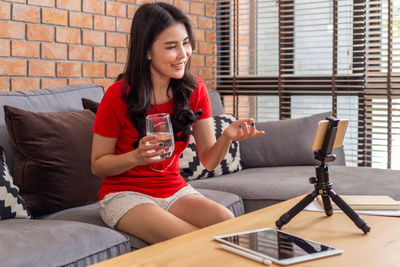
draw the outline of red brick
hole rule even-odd
[[[28,22],[39,23],[40,21],[40,11],[39,7],[36,7],[18,4],[14,4],[12,14],[13,20],[18,21],[23,21]]]
[[[28,4],[31,5],[35,5],[43,7],[43,6],[48,7],[55,7],[55,0],[28,0]]]
[[[214,42],[215,44],[216,40],[216,32],[214,31],[207,31],[206,34],[206,40],[209,42]]]
[[[25,37],[25,24],[23,23],[18,22],[0,21],[0,38],[19,39],[24,39]]]
[[[117,62],[120,63],[125,63],[127,60],[128,49],[117,49]]]
[[[57,62],[57,77],[80,77],[81,75],[81,63],[71,62]]]
[[[114,31],[115,29],[115,18],[113,17],[98,16],[94,16],[94,29],[97,30],[105,30]]]
[[[55,76],[55,62],[51,61],[33,60],[29,61],[28,62],[28,75],[31,76],[35,76],[50,77]]]
[[[115,50],[114,48],[104,47],[94,47],[94,61],[107,62],[115,62]]]
[[[195,39],[195,40],[200,41],[205,41],[205,31],[201,29],[194,29]]]
[[[36,78],[12,78],[11,81],[11,87],[12,91],[35,90],[40,89],[40,79]]]
[[[98,14],[102,15],[105,14],[105,5],[104,1],[96,0],[82,0],[83,3],[82,8],[83,6],[83,11],[86,12]]]
[[[206,56],[206,61],[205,66],[212,67],[216,67],[216,62],[217,64],[216,58],[213,54],[212,56]]]
[[[41,57],[44,59],[67,59],[67,45],[65,44],[57,44],[47,43],[43,43],[42,46]]]
[[[92,15],[90,14],[74,12],[70,12],[70,15],[69,24],[71,27],[86,28],[92,28],[93,24]]]
[[[106,90],[116,81],[112,79],[93,79],[93,83],[99,85],[104,86],[102,87]]]
[[[95,31],[83,30],[83,32],[82,36],[83,40],[82,43],[86,45],[95,45],[104,46],[105,42],[105,33],[103,32]]]
[[[117,18],[116,26],[116,30],[119,32],[123,32],[130,33],[131,24],[132,20],[130,19]]]
[[[30,42],[22,41],[12,41],[11,46],[11,55],[17,57],[33,57],[35,58],[40,56],[40,52],[39,43]]]
[[[72,78],[70,79],[68,79],[68,83],[69,85],[76,84],[92,84],[92,80],[90,79],[73,78]]]
[[[214,43],[203,42],[199,42],[199,48],[198,50],[200,54],[214,54]]]
[[[136,4],[138,5],[142,5],[146,3],[153,3],[156,1],[154,0],[136,0]],[[165,0],[164,2],[166,2]]]
[[[204,5],[203,3],[195,2],[190,2],[190,11],[189,13],[193,15],[199,15],[203,16],[205,12],[204,12],[205,10]]]
[[[27,64],[25,60],[15,59],[6,59],[0,58],[0,75],[26,75],[27,73]]]
[[[0,77],[0,91],[10,91],[10,79],[7,77]]]
[[[175,0],[174,2],[175,6],[181,9],[181,10],[187,14],[189,14],[189,6],[190,6],[188,1],[182,0]]]
[[[54,88],[56,87],[67,86],[67,79],[57,79],[54,78],[50,79],[41,79],[41,88]]]
[[[9,3],[0,3],[0,19],[10,19],[11,15],[10,17],[11,10],[10,5]]]
[[[126,47],[127,45],[127,34],[123,33],[115,33],[107,32],[106,35],[106,46],[119,47]]]
[[[199,76],[203,78],[204,79],[213,79],[214,77],[213,73],[213,69],[211,68],[201,68],[199,74]]]
[[[107,68],[106,73],[106,77],[115,79],[118,75],[124,71],[124,64],[107,64],[106,67]]]
[[[214,5],[207,5],[205,6],[206,12],[206,17],[216,17],[216,6]]]
[[[0,56],[3,57],[9,57],[10,55],[10,41],[8,40],[0,39]]]
[[[81,1],[79,0],[57,0],[57,8],[76,11],[81,11]]]
[[[215,79],[213,77],[213,79],[205,81],[206,87],[206,88],[214,90],[218,87],[217,86]],[[232,111],[231,113],[233,113]]]
[[[189,17],[191,21],[194,28],[198,28],[198,17],[199,16],[189,15]]]
[[[106,15],[109,16],[122,17],[126,17],[127,15],[127,11],[126,4],[122,4],[120,3],[107,1],[106,4]]]
[[[88,61],[92,60],[92,47],[90,46],[85,46],[69,45],[69,59],[72,60],[77,60]]]
[[[80,38],[81,36],[80,31],[81,33],[80,29],[66,28],[56,28],[56,41],[59,42],[67,43],[78,44],[80,43]]]
[[[127,3],[136,4],[136,0],[116,0],[116,2],[123,2]]]
[[[53,42],[54,40],[54,28],[49,26],[34,24],[28,24],[27,27],[27,40],[42,41]]]
[[[49,24],[63,25],[66,26],[68,25],[68,12],[66,11],[57,10],[49,9],[42,9],[42,23]]]
[[[134,15],[136,11],[137,7],[135,6],[128,6],[127,8],[128,18],[133,18]]]
[[[198,55],[192,55],[191,58],[191,66],[197,67],[201,67],[204,66],[204,56]]]
[[[205,29],[212,29],[216,28],[214,26],[214,20],[211,18],[201,17],[197,18],[199,19],[199,27]]]
[[[96,77],[101,78],[105,76],[105,64],[103,63],[83,63],[83,77]]]

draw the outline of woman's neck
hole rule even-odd
[[[154,80],[153,81],[153,91],[154,95],[153,95],[151,103],[154,105],[164,104],[165,103],[169,101],[172,97],[173,96],[169,94],[173,93],[169,90],[168,90],[170,79],[167,81],[168,80],[161,81],[156,79]]]

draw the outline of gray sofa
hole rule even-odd
[[[265,136],[239,143],[243,170],[233,173],[215,177],[190,181],[191,184],[207,197],[220,203],[228,208],[237,216],[309,192],[314,189],[308,182],[308,177],[313,176],[315,163],[308,148],[311,125],[324,114],[319,116],[284,122],[257,123],[257,127],[266,131]],[[107,228],[98,214],[98,203],[92,203],[62,210],[32,219],[8,219],[0,221],[0,261],[2,266],[84,266],[108,259],[148,245],[146,242],[132,236]],[[74,85],[65,87],[22,92],[0,92],[0,106],[8,105],[37,112],[49,112],[83,110],[81,98],[87,98],[99,102],[104,93],[103,87],[94,85]],[[343,149],[337,150],[338,160],[331,167],[331,179],[338,194],[381,194],[388,195],[400,201],[400,171],[344,167]],[[4,119],[3,107],[0,111],[0,144],[5,150],[8,165],[12,173],[13,159],[13,152]],[[218,93],[210,90],[210,96],[212,101],[213,115],[224,113]],[[292,142],[288,141],[295,132],[297,138]],[[297,149],[293,149],[293,142],[297,143]]]

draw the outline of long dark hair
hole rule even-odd
[[[158,2],[144,4],[138,8],[132,21],[128,57],[124,72],[117,79],[124,79],[123,92],[128,108],[128,115],[130,119],[140,135],[133,145],[136,148],[140,139],[145,135],[145,116],[150,112],[151,101],[154,91],[151,77],[150,62],[147,57],[149,51],[158,35],[167,28],[177,23],[182,23],[185,27],[189,37],[189,41],[193,49],[195,48],[195,43],[192,26],[188,17],[179,9],[167,3]],[[176,140],[187,140],[190,132],[190,128],[193,122],[196,121],[196,116],[189,106],[189,98],[193,91],[198,85],[196,78],[190,71],[190,58],[187,64],[186,63],[184,76],[180,79],[171,79],[168,90],[171,90],[174,100],[174,111],[171,118]],[[130,89],[128,93],[128,86]]]

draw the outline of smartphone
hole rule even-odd
[[[321,150],[323,147],[325,136],[327,132],[328,128],[329,122],[328,120],[322,120],[318,122],[318,126],[317,126],[312,144],[311,149],[313,151]],[[338,122],[338,128],[335,139],[334,143],[333,148],[336,148],[342,146],[345,135],[348,125],[348,121],[347,119],[343,119]]]

